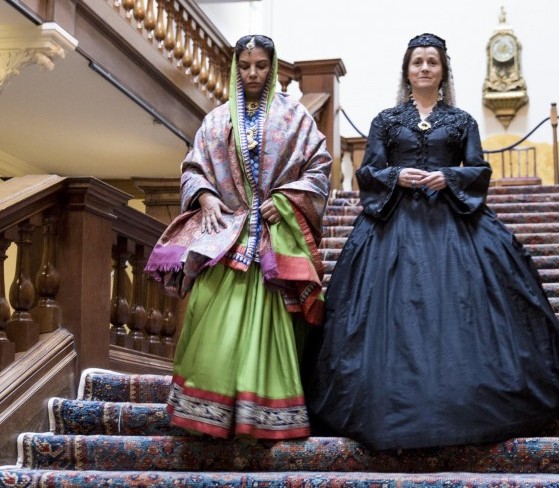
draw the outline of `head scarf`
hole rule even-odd
[[[246,134],[245,119],[245,99],[244,90],[240,74],[237,65],[238,61],[236,53],[234,54],[231,67],[229,99],[231,119],[234,133],[236,149],[241,160],[246,163],[250,160]],[[278,60],[275,47],[270,71],[267,81],[261,95],[259,103],[259,117],[257,125],[257,140],[261,140],[262,134],[263,124],[268,112],[274,96],[277,82]]]

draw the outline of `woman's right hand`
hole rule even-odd
[[[230,214],[234,212],[228,206],[223,203],[220,199],[210,192],[204,192],[197,198],[202,211],[202,221],[201,225],[202,234],[206,232],[210,234],[214,231],[218,234],[220,231],[220,226],[226,229],[227,225],[222,216],[222,212]]]
[[[430,175],[430,172],[419,169],[413,168],[405,168],[400,171],[398,178],[398,185],[403,187],[410,188],[415,188],[421,186],[420,181],[424,178]]]

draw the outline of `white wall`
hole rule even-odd
[[[249,2],[200,4],[202,8],[232,44],[244,34],[261,33],[274,38],[280,58],[290,62],[317,59],[342,58],[348,73],[341,80],[340,97],[342,106],[360,130],[367,133],[371,119],[378,111],[394,104],[402,57],[409,38],[424,32],[432,32],[446,39],[455,79],[458,106],[470,112],[479,122],[482,139],[495,134],[503,134],[505,130],[492,112],[482,106],[482,87],[486,72],[486,43],[497,26],[501,4],[506,8],[507,20],[522,44],[522,66],[530,100],[528,106],[522,108],[505,133],[522,136],[549,115],[550,102],[559,101],[559,64],[556,59],[559,10],[559,1],[555,0],[498,0],[424,0],[420,2],[416,0],[262,0]],[[546,123],[529,139],[539,142],[551,142],[551,131]],[[342,120],[341,133],[345,136],[357,135],[348,123]]]

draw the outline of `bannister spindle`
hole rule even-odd
[[[15,278],[10,288],[9,297],[11,306],[14,310],[7,326],[7,336],[9,340],[15,343],[16,352],[26,351],[39,341],[39,327],[34,321],[30,312],[35,300],[35,289],[32,281],[30,278],[30,257],[33,231],[35,226],[29,223],[23,223],[18,226],[17,253]]]
[[[12,363],[15,359],[15,344],[9,340],[6,334],[6,330],[9,318],[10,318],[10,307],[7,300],[5,290],[5,276],[4,263],[7,257],[6,251],[12,242],[8,239],[4,238],[2,234],[0,238],[0,370]]]
[[[196,78],[200,72],[201,68],[200,53],[200,41],[198,32],[196,28],[193,32],[193,59],[192,63],[190,67],[190,72],[192,76]]]
[[[167,52],[168,59],[172,59],[173,55],[173,51],[175,44],[175,36],[173,26],[173,20],[175,16],[173,5],[173,2],[168,2],[166,10],[166,19],[167,17],[166,26],[166,32],[164,40],[164,46]]]
[[[133,280],[132,287],[132,302],[129,317],[127,324],[130,330],[128,347],[135,350],[144,351],[144,341],[145,337],[144,330],[147,319],[147,315],[145,307],[146,287],[146,276],[144,272],[144,268],[147,261],[145,254],[145,250],[143,245],[136,245],[136,249],[134,254],[131,259]]]
[[[208,62],[207,49],[206,39],[202,38],[200,46],[201,58],[200,66],[200,70],[198,78],[199,83],[205,86],[208,80],[208,70],[207,66]]]
[[[129,304],[126,298],[124,290],[127,262],[131,254],[127,251],[127,240],[119,236],[117,239],[117,243],[113,248],[113,266],[114,270],[113,279],[113,296],[111,302],[111,308],[110,319],[112,326],[110,336],[110,343],[119,346],[125,347],[127,340],[127,332],[125,326],[129,318]]]
[[[218,48],[212,43],[211,48],[208,59],[209,69],[208,80],[206,86],[208,90],[211,94],[215,96],[215,90],[217,85],[219,73],[220,53]]]
[[[221,99],[222,102],[226,102],[228,100],[229,96],[229,75],[228,70],[225,70],[224,75],[223,89]]]
[[[163,301],[163,312],[161,336],[162,348],[162,356],[172,359],[174,357],[175,347],[174,335],[176,330],[176,318],[174,312],[175,299],[164,294],[162,301]]]
[[[176,61],[178,67],[180,67],[185,51],[184,43],[185,43],[183,31],[183,11],[179,8],[175,15],[175,24],[176,28],[175,41],[175,45],[173,51],[173,55]]]
[[[123,0],[118,4],[121,5],[125,11],[125,16],[127,19],[131,19],[132,15],[132,11],[134,7],[135,3],[135,0]]]
[[[223,74],[223,69],[220,62],[217,68],[217,71],[216,84],[213,92],[216,99],[217,100],[221,100],[221,99],[223,92],[223,79],[222,81]]]
[[[185,68],[185,72],[189,70],[190,66],[192,65],[193,59],[191,43],[191,29],[189,17],[184,20],[184,44],[185,50],[184,54],[182,58],[182,64]]]
[[[145,352],[152,354],[161,355],[162,349],[162,344],[159,335],[161,332],[163,325],[163,318],[159,306],[160,288],[156,282],[150,277],[148,277],[148,303],[147,318],[145,327],[146,337],[144,341],[145,347]]]
[[[166,33],[165,16],[165,0],[157,0],[157,17],[156,24],[154,30],[154,37],[158,43],[158,48],[162,51]]]
[[[134,5],[133,14],[134,18],[137,22],[137,29],[140,30],[142,29],[143,23],[145,16],[145,0],[135,0]]]
[[[42,257],[40,267],[35,280],[36,290],[39,297],[37,304],[31,312],[34,320],[38,325],[40,333],[44,333],[51,332],[59,327],[61,323],[61,319],[60,308],[56,300],[57,295],[60,283],[60,275],[57,269],[55,261],[58,218],[53,214],[46,216],[43,225],[43,246]]]
[[[144,28],[147,32],[147,36],[149,40],[153,40],[153,31],[155,27],[156,23],[156,19],[154,5],[155,0],[148,0],[148,1],[145,13],[144,24],[143,22]]]

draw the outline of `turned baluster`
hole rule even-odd
[[[177,67],[181,67],[181,61],[185,53],[184,43],[183,24],[183,13],[182,9],[179,9],[175,16],[176,33],[175,34],[175,43],[173,51],[173,55],[175,59]]]
[[[127,262],[131,254],[127,251],[127,242],[125,238],[118,236],[117,243],[112,249],[113,259],[113,267],[114,271],[113,276],[113,296],[111,302],[111,307],[110,320],[112,325],[110,336],[110,344],[126,347],[127,333],[125,326],[129,318],[129,305],[125,295],[124,288],[126,273]]]
[[[144,351],[150,353],[150,354],[161,355],[162,349],[162,344],[159,335],[161,332],[163,325],[163,319],[162,314],[159,308],[160,286],[150,277],[148,277],[148,305],[147,318],[145,327],[146,337],[144,340]]]
[[[165,0],[157,0],[157,17],[156,24],[154,30],[154,37],[158,44],[158,49],[163,49],[164,42],[166,34],[166,29],[164,13],[165,15]]]
[[[17,253],[15,278],[10,288],[9,297],[10,303],[14,311],[8,323],[6,331],[8,339],[15,343],[16,352],[26,351],[39,341],[39,326],[34,321],[30,311],[34,304],[35,298],[35,289],[32,281],[30,278],[30,266],[32,235],[35,226],[29,223],[23,223],[18,226]]]
[[[167,52],[168,59],[172,59],[173,55],[173,50],[175,46],[175,36],[173,27],[174,11],[173,2],[169,2],[167,5],[166,12],[167,23],[166,24],[166,32],[164,40],[164,46]]]
[[[132,13],[132,9],[134,8],[135,0],[123,0],[120,2],[119,0],[119,6],[122,5],[122,6],[125,11],[125,16],[127,19],[131,19]]]
[[[220,101],[223,93],[223,82],[222,78],[223,74],[222,75],[223,70],[221,64],[222,63],[219,63],[217,69],[217,75],[216,84],[213,92],[216,100]]]
[[[229,96],[229,86],[228,82],[229,78],[228,74],[228,70],[226,70],[225,72],[224,79],[228,81],[223,83],[223,89],[221,99],[221,101],[225,102],[228,100]]]
[[[6,252],[11,242],[10,240],[3,237],[0,237],[0,370],[4,368],[15,360],[15,344],[8,340],[6,333],[7,324],[10,317],[10,307],[7,300],[5,292],[5,282],[4,263],[7,257]]]
[[[206,39],[202,38],[200,45],[201,58],[200,65],[200,71],[198,76],[198,80],[201,85],[205,86],[208,80],[208,70],[207,66],[208,62],[207,49]]]
[[[191,43],[191,30],[190,21],[188,18],[184,20],[184,46],[185,50],[184,54],[182,58],[182,64],[185,68],[185,72],[187,72],[192,64],[193,60],[192,50]]]
[[[57,217],[53,215],[49,215],[45,219],[43,226],[43,246],[42,257],[40,267],[35,280],[36,290],[39,297],[37,304],[31,313],[34,320],[39,326],[39,332],[44,333],[51,332],[60,326],[61,322],[61,315],[60,308],[56,300],[56,296],[58,292],[60,283],[60,275],[56,267],[55,261],[56,249],[57,225],[58,221]]]
[[[147,32],[147,38],[152,41],[153,38],[153,31],[156,25],[156,20],[154,4],[154,0],[148,0],[148,1],[145,13],[144,22],[144,28]]]
[[[137,244],[135,253],[131,259],[133,280],[132,287],[132,303],[130,309],[129,319],[127,325],[130,331],[127,346],[132,349],[142,351],[145,337],[144,330],[147,319],[147,315],[145,307],[146,283],[144,269],[147,259],[145,255],[144,246]]]
[[[198,30],[194,30],[192,34],[193,42],[193,59],[192,63],[190,67],[190,72],[197,82],[197,77],[200,72],[201,68],[200,53],[200,46],[199,35],[197,31]]]
[[[162,356],[173,359],[175,348],[175,344],[174,337],[176,329],[176,317],[174,312],[176,299],[174,299],[168,295],[164,295],[162,300],[163,304],[163,314],[161,335],[162,349]]]
[[[134,18],[137,22],[137,29],[140,30],[142,29],[143,23],[145,16],[146,11],[145,10],[144,0],[135,0],[134,4],[133,13]]]

